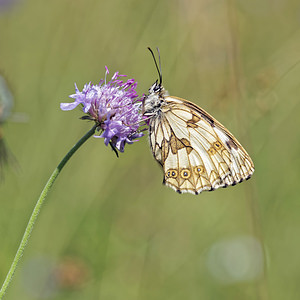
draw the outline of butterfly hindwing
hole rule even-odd
[[[254,167],[250,157],[244,149],[228,130],[201,108],[190,102],[180,98],[167,96],[164,100],[165,102],[161,109],[161,113],[153,117],[150,121],[150,125],[149,136],[151,149],[155,158],[163,168],[164,174],[164,183],[178,192],[187,192],[198,194],[205,190],[214,190],[220,187],[224,187],[235,184],[249,178],[254,171]]]

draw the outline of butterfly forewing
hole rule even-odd
[[[151,149],[155,158],[163,168],[164,174],[164,183],[178,192],[187,192],[198,194],[205,190],[214,190],[220,187],[224,187],[235,184],[249,178],[254,173],[254,167],[251,159],[244,149],[228,130],[205,111],[191,102],[175,97],[168,96],[163,98],[163,102],[158,112],[152,115],[149,124],[149,136]]]

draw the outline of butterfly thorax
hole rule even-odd
[[[149,89],[149,94],[145,96],[144,100],[143,101],[143,110],[142,108],[143,115],[148,116],[158,116],[161,114],[161,110],[165,103],[165,96],[168,96],[168,92],[163,88],[163,86],[156,81]]]

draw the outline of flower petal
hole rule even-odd
[[[72,110],[80,104],[76,101],[72,103],[62,103],[60,104],[60,108],[65,111]]]

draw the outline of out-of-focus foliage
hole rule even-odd
[[[197,196],[177,194],[162,185],[162,174],[149,151],[146,136],[137,143],[126,146],[125,153],[118,158],[100,139],[90,139],[70,161],[55,184],[40,215],[27,249],[6,296],[6,300],[17,299],[222,299],[297,299],[300,292],[299,280],[300,214],[299,194],[300,110],[300,2],[296,0],[257,1],[237,0],[220,1],[202,0],[155,1],[35,0],[7,1],[0,8],[0,73],[7,79],[15,100],[14,113],[21,112],[28,116],[27,121],[21,123],[9,118],[3,126],[4,135],[18,162],[19,168],[9,167],[5,169],[5,180],[0,187],[0,279],[2,283],[13,258],[36,200],[49,175],[67,151],[93,125],[77,119],[83,114],[79,111],[64,112],[59,109],[59,102],[68,102],[68,95],[74,93],[74,81],[80,89],[88,81],[96,83],[104,76],[106,64],[112,72],[117,71],[137,79],[139,94],[145,93],[158,76],[146,46],[160,47],[164,85],[171,94],[191,100],[208,111],[228,128],[246,148],[254,161],[256,170],[251,180],[236,186]]]

